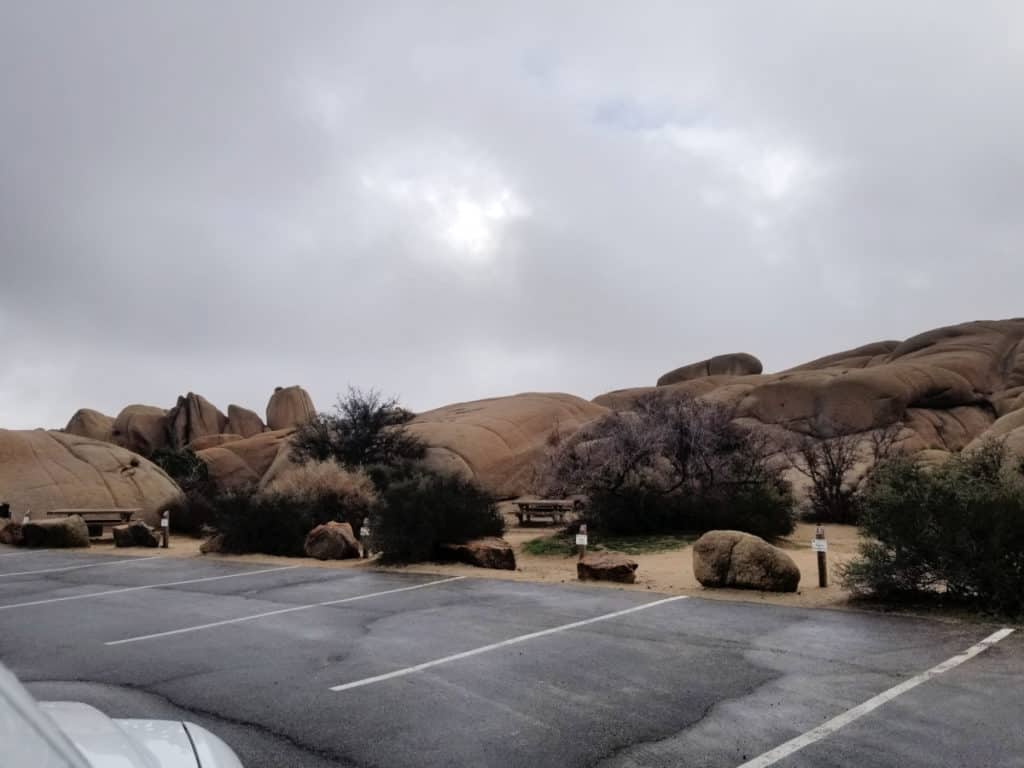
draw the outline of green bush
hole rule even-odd
[[[500,536],[504,530],[504,521],[492,497],[473,483],[459,477],[431,472],[408,465],[390,468],[374,467],[370,472],[380,492],[380,502],[370,514],[371,547],[382,554],[382,560],[393,562],[414,562],[435,559],[441,543],[461,543],[471,539],[487,536]]]
[[[310,530],[316,526],[331,521],[347,521],[352,525],[354,533],[358,538],[360,523],[365,517],[373,500],[372,493],[366,493],[357,477],[353,488],[345,492],[307,490],[298,496],[286,490],[257,492],[251,487],[215,495],[210,502],[212,509],[211,523],[214,529],[223,536],[222,551],[236,553],[259,553],[288,556],[303,556],[305,539]]]
[[[183,494],[182,498],[175,504],[170,507],[170,517],[172,532],[198,536],[209,522],[213,511],[212,499],[216,494],[215,486],[209,475],[208,465],[189,448],[177,449],[163,448],[155,451],[150,460],[158,465],[177,483]]]
[[[955,457],[938,468],[926,469],[905,458],[882,463],[870,478],[862,498],[861,529],[867,540],[861,547],[859,557],[842,568],[843,583],[856,593],[891,599],[937,595],[1013,615],[1024,613],[1024,478],[1019,468],[1010,468],[1003,445],[991,442],[972,454]]]

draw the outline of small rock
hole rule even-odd
[[[201,554],[221,553],[223,549],[224,538],[223,534],[216,534],[203,542],[200,546],[199,550]]]
[[[141,521],[136,521],[127,524],[113,527],[112,531],[115,547],[127,547],[138,546],[155,548],[159,546],[160,540],[156,530]]]
[[[636,578],[635,573],[638,563],[622,554],[613,552],[589,553],[577,562],[577,575],[579,580],[599,580],[623,583],[635,583]]]
[[[65,518],[53,519],[33,520],[22,525],[22,533],[25,546],[32,547],[61,548],[90,547],[88,526],[80,515],[73,515]]]
[[[516,566],[514,552],[510,544],[504,539],[497,537],[487,537],[460,544],[445,544],[441,545],[439,554],[443,560],[452,560],[484,568],[508,570],[515,570]]]
[[[22,528],[21,524],[8,520],[0,522],[0,544],[12,546],[21,546],[23,542]]]
[[[359,558],[360,554],[359,544],[349,523],[333,521],[318,526],[309,531],[305,541],[304,548],[306,555],[322,560]]]

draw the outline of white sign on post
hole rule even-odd
[[[577,546],[587,546],[588,542],[588,538],[587,534],[576,534],[575,541]]]
[[[165,517],[161,519],[161,527],[164,528],[169,528],[169,518]]]
[[[369,528],[364,525],[360,529],[360,538],[367,538],[370,534]]]
[[[819,539],[815,538],[817,539],[812,539],[811,543],[813,551],[818,552],[827,552],[827,539]]]

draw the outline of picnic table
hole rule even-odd
[[[102,536],[104,527],[124,524],[130,522],[134,514],[143,511],[139,508],[89,508],[87,509],[56,509],[48,512],[46,517],[67,517],[73,515],[80,515],[87,524],[90,538],[98,538]]]
[[[556,524],[561,524],[564,520],[565,515],[578,510],[582,506],[578,500],[564,500],[542,499],[540,500],[529,500],[516,502],[519,510],[516,514],[520,524],[531,522],[533,517],[550,517]]]

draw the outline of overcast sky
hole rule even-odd
[[[62,426],[79,406],[114,414],[129,402],[171,406],[179,393],[195,390],[225,409],[231,401],[262,411],[274,385],[303,384],[323,409],[349,384],[377,387],[419,410],[455,401],[533,390],[573,392],[588,398],[612,388],[649,384],[670,368],[722,352],[749,351],[773,371],[848,347],[966,320],[1024,315],[1024,5],[1017,2],[579,2],[139,2],[11,2],[0,10],[0,427]]]

